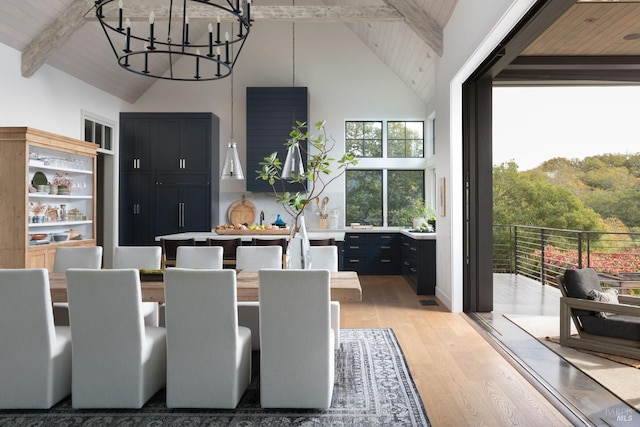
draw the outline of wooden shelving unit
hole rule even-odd
[[[86,142],[26,127],[0,127],[0,233],[0,268],[46,268],[52,270],[56,248],[62,245],[79,246],[92,246],[96,244],[96,201],[94,196],[96,192],[96,145]],[[68,177],[73,184],[68,195],[52,194],[34,191],[32,184],[33,176],[40,171],[51,183],[57,174]],[[67,233],[71,229],[82,237],[58,243],[52,239],[53,234]],[[34,234],[47,234],[45,238],[33,242],[29,237]],[[36,205],[43,210],[42,215],[34,215]],[[68,217],[61,218],[62,204]]]

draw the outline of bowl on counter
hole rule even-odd
[[[34,241],[38,241],[46,239],[48,236],[48,234],[46,233],[38,233],[36,234],[30,234],[30,240]]]
[[[67,233],[57,233],[52,235],[54,241],[59,242],[67,241],[69,238],[69,234]]]

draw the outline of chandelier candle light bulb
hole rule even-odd
[[[219,44],[220,44],[220,40],[221,24],[221,19],[220,15],[217,16],[216,35],[216,43]]]
[[[189,45],[189,17],[187,16],[185,16],[185,20],[184,22],[185,28],[184,43],[185,45]]]
[[[153,50],[155,49],[154,44],[154,25],[155,15],[153,11],[151,11],[149,16],[150,32],[149,43],[150,41],[148,48],[149,50]]]
[[[208,55],[209,57],[213,56],[213,27],[211,23],[209,23],[208,26],[209,46],[209,51]]]
[[[122,27],[123,19],[123,1],[121,0],[119,0],[118,7],[119,19],[118,30],[120,30],[120,31],[124,28]]]

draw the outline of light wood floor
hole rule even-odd
[[[442,306],[423,306],[420,300],[435,300],[434,296],[417,296],[402,276],[360,276],[364,299],[357,303],[341,303],[341,328],[392,328],[397,336],[426,409],[427,414],[433,426],[570,426],[570,422],[549,403],[481,334],[465,314],[450,313]]]

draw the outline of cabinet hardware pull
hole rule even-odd
[[[389,246],[381,246],[381,249],[391,249],[391,247]]]
[[[410,269],[412,273],[416,273],[414,272],[418,271],[414,268],[412,268]]]
[[[379,237],[382,239],[389,239],[392,237],[387,235],[383,235]]]
[[[413,247],[410,247],[410,250],[414,252],[417,251],[417,248]]]
[[[359,263],[359,259],[352,259],[348,262],[353,263]]]
[[[381,259],[381,262],[384,263],[389,263],[392,261],[389,259]]]
[[[348,248],[353,249],[359,249],[359,246],[351,246]]]
[[[409,266],[411,264],[409,263],[410,262],[404,261],[404,265],[407,266]]]
[[[348,237],[351,239],[358,239],[361,237],[356,235],[352,235]]]

